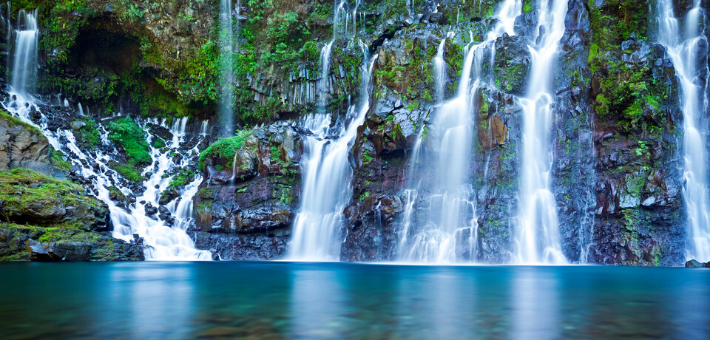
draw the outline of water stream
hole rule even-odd
[[[370,80],[376,56],[368,58],[368,47],[361,43],[361,47],[364,55],[362,68],[360,98],[359,103],[350,107],[346,116],[352,120],[347,124],[337,124],[331,129],[331,116],[326,114],[307,115],[301,122],[301,127],[311,133],[302,137],[304,154],[300,163],[302,173],[303,185],[301,206],[294,222],[289,257],[294,260],[317,261],[333,261],[339,259],[340,235],[344,208],[352,197],[352,169],[348,161],[349,150],[357,134],[357,128],[363,124],[370,106]]]
[[[185,231],[192,221],[192,199],[203,178],[199,175],[183,189],[181,196],[164,206],[169,212],[165,218],[156,213],[147,212],[149,205],[158,209],[160,194],[167,189],[173,176],[164,176],[172,170],[189,166],[188,155],[200,152],[195,147],[182,157],[180,162],[176,163],[171,155],[182,152],[188,118],[174,119],[172,126],[168,127],[164,119],[160,123],[156,117],[152,120],[141,120],[137,122],[146,132],[146,141],[150,147],[151,164],[141,172],[147,178],[142,184],[146,189],[127,210],[120,207],[110,197],[111,186],[115,188],[127,197],[134,193],[123,183],[127,183],[118,172],[110,168],[109,163],[118,152],[109,139],[107,131],[100,122],[98,128],[101,134],[101,142],[105,148],[94,151],[85,151],[77,145],[72,129],[51,131],[47,124],[49,118],[42,113],[41,100],[33,95],[32,84],[36,84],[38,30],[37,10],[29,12],[20,10],[18,28],[15,32],[14,61],[12,71],[12,84],[9,88],[8,100],[2,103],[3,108],[17,118],[40,129],[54,148],[68,154],[72,165],[78,167],[82,176],[91,182],[90,192],[109,206],[114,237],[128,241],[134,240],[134,234],[143,238],[146,245],[145,254],[147,260],[211,260],[211,252],[196,250],[193,242]],[[172,139],[164,142],[168,145],[160,150],[152,146],[154,136],[150,133],[149,124],[158,125],[169,129],[172,134]],[[31,117],[32,110],[40,112],[41,118],[39,122],[34,122]],[[70,106],[65,97],[64,106]],[[101,151],[107,149],[111,152]]]
[[[234,68],[233,63],[234,43],[234,30],[232,18],[232,0],[220,0],[219,26],[220,28],[219,40],[220,48],[220,70],[221,90],[220,113],[222,128],[227,137],[231,137],[234,132],[233,121],[233,110],[234,96],[233,92],[234,82]]]
[[[433,61],[435,77],[435,92],[440,103],[430,131],[433,147],[438,153],[434,187],[428,189],[432,194],[429,200],[428,215],[424,221],[418,221],[418,228],[413,230],[415,202],[409,200],[418,198],[419,183],[407,190],[406,210],[404,216],[405,231],[401,233],[398,248],[398,260],[408,262],[451,263],[464,260],[476,261],[478,230],[475,193],[469,177],[475,124],[471,110],[476,107],[475,94],[482,82],[484,57],[495,54],[495,40],[505,33],[510,35],[514,34],[512,23],[521,12],[522,4],[519,0],[506,0],[499,8],[495,16],[500,21],[487,36],[487,40],[479,44],[469,44],[465,49],[465,59],[456,94],[452,99],[445,100],[444,96],[446,64],[444,58],[445,38],[439,45],[437,53]],[[421,132],[415,145],[421,144]],[[418,157],[418,152],[414,152],[412,157]]]
[[[538,25],[529,47],[532,55],[531,71],[526,98],[518,98],[523,108],[523,140],[520,188],[520,203],[518,209],[518,226],[516,232],[517,252],[518,262],[526,264],[552,263],[557,264],[566,263],[566,259],[561,250],[555,198],[551,190],[550,181],[552,161],[552,152],[549,145],[550,135],[554,113],[553,71],[558,53],[559,42],[565,32],[565,18],[568,7],[567,0],[555,0],[551,2],[538,0]]]
[[[683,193],[688,215],[688,241],[687,258],[702,261],[710,261],[710,205],[708,193],[707,153],[705,147],[707,130],[708,86],[707,82],[708,66],[707,54],[708,42],[704,34],[705,24],[699,24],[705,20],[700,0],[695,0],[693,7],[684,18],[685,30],[681,30],[680,24],[673,11],[673,0],[658,0],[659,18],[659,42],[666,47],[668,56],[672,59],[681,87],[681,106],[683,114],[683,142],[684,162],[683,166],[685,183]],[[697,58],[700,54],[705,58]]]

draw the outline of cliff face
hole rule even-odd
[[[349,21],[336,20],[333,0],[245,1],[231,13],[240,28],[233,53],[235,116],[238,128],[230,140],[215,141],[196,167],[206,178],[194,200],[196,225],[190,229],[198,248],[214,250],[223,259],[273,259],[285,256],[301,194],[300,143],[299,117],[316,111],[319,99],[326,103],[326,111],[342,117],[359,96],[364,55],[378,55],[373,68],[370,108],[350,150],[353,196],[344,213],[340,259],[344,261],[387,261],[396,259],[408,203],[415,209],[408,223],[422,229],[434,203],[434,193],[422,189],[415,198],[405,189],[431,187],[437,173],[436,160],[442,150],[423,132],[421,157],[413,164],[411,155],[418,133],[431,124],[437,114],[433,59],[442,40],[454,33],[443,45],[445,99],[455,95],[467,44],[482,41],[496,24],[493,14],[502,1],[488,1],[364,0]],[[656,1],[569,0],[554,75],[553,118],[550,141],[553,164],[549,175],[557,208],[562,250],[568,261],[630,265],[680,265],[684,260],[686,239],[681,160],[682,113],[675,67],[656,37]],[[22,7],[40,6],[42,65],[38,91],[46,94],[58,92],[99,112],[125,111],[144,116],[189,117],[219,122],[215,107],[223,99],[219,91],[218,2],[172,0],[143,2],[84,0],[67,5],[54,1],[23,2]],[[530,40],[537,36],[537,1],[525,0],[515,24],[515,36],[504,35],[495,41],[494,49],[482,65],[484,82],[477,87],[470,115],[474,122],[468,180],[472,188],[477,245],[456,255],[460,259],[492,263],[509,263],[514,252],[522,161],[522,107],[518,98],[527,93],[531,70]],[[329,74],[320,74],[320,49],[334,37]],[[676,17],[682,17],[692,6],[692,2],[674,2]],[[327,98],[318,98],[317,84],[327,84]],[[212,125],[212,133],[224,128]],[[353,14],[352,8],[338,15]]]

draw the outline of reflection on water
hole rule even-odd
[[[1,264],[3,278],[0,282],[0,339],[195,339],[483,339],[707,339],[710,332],[710,270],[673,268],[565,267],[456,267],[289,263],[153,263]]]
[[[559,338],[558,301],[557,272],[551,272],[541,271],[534,267],[522,267],[513,274],[512,283],[511,305],[514,323],[511,329],[511,339],[554,339]]]

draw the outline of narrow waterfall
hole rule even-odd
[[[708,43],[704,33],[706,19],[699,0],[695,0],[693,7],[684,18],[685,30],[681,30],[679,23],[674,13],[672,0],[658,0],[659,18],[659,42],[667,48],[667,54],[673,61],[682,91],[681,98],[683,117],[683,140],[684,162],[683,166],[685,183],[683,193],[688,215],[688,239],[687,258],[702,261],[710,261],[710,205],[708,193],[707,153],[705,149],[707,126],[706,114],[708,107],[708,85],[706,80],[708,73],[708,64],[707,55]],[[700,54],[705,58],[697,58]]]
[[[234,43],[234,30],[232,18],[232,0],[220,0],[220,7],[219,22],[220,32],[219,36],[220,52],[220,77],[221,85],[220,116],[223,131],[227,136],[231,136],[234,132],[233,120],[234,88],[234,70],[233,63]]]
[[[398,244],[398,260],[408,262],[422,262],[445,263],[457,262],[466,256],[470,262],[476,260],[478,229],[476,210],[475,193],[469,177],[475,124],[474,117],[471,113],[475,105],[475,94],[482,80],[482,66],[485,56],[495,54],[494,41],[505,33],[513,35],[512,22],[521,13],[522,5],[520,0],[506,0],[495,14],[499,22],[488,35],[486,41],[476,45],[472,43],[466,46],[463,68],[455,97],[447,101],[444,97],[445,65],[444,55],[445,39],[441,42],[433,63],[435,70],[435,93],[441,103],[431,129],[434,147],[438,154],[436,173],[437,177],[433,188],[429,188],[432,192],[429,215],[425,221],[418,221],[417,229],[413,229],[413,214],[416,210],[414,201],[420,196],[414,187],[406,191],[407,196],[404,218],[404,229]],[[412,157],[418,157],[418,152],[414,152]],[[421,144],[419,139],[415,145]]]
[[[518,227],[516,233],[519,262],[527,264],[535,264],[539,263],[556,264],[566,263],[566,259],[561,250],[555,198],[550,186],[552,159],[552,152],[549,146],[550,132],[553,118],[554,94],[553,77],[559,42],[565,32],[565,18],[568,8],[567,0],[555,0],[553,1],[538,1],[538,26],[529,46],[532,54],[531,73],[526,98],[520,98],[520,103],[523,107],[523,117],[522,164],[520,186],[520,203],[518,209]]]
[[[357,128],[363,124],[370,106],[370,81],[372,71],[377,55],[368,60],[366,45],[360,43],[364,54],[362,69],[360,97],[359,103],[350,107],[346,116],[352,119],[346,127],[344,122],[341,128],[330,128],[331,119],[330,115],[322,114],[311,115],[304,118],[301,123],[302,128],[312,134],[302,138],[304,154],[300,163],[302,174],[303,188],[301,206],[294,222],[289,258],[294,260],[317,261],[333,261],[339,259],[343,210],[352,197],[352,186],[351,181],[353,172],[348,160],[349,150],[357,134]]]
[[[320,66],[320,78],[317,85],[318,87],[318,114],[326,114],[326,107],[328,103],[328,97],[330,66],[330,59],[331,51],[334,40],[332,40],[324,46],[321,51],[319,60]]]
[[[30,94],[34,92],[36,85],[38,62],[37,58],[38,56],[39,28],[38,24],[37,9],[30,11],[20,10],[18,15],[17,24],[17,30],[14,31],[15,39],[14,45],[12,50],[14,54],[12,67],[11,84],[13,91],[23,95]]]

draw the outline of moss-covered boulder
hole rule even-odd
[[[70,228],[87,231],[107,229],[108,225],[108,210],[105,204],[92,196],[88,196],[85,190],[82,186],[66,181],[56,179],[28,169],[15,169],[13,170],[0,172],[0,216],[2,220],[45,227],[55,227]]]

